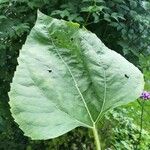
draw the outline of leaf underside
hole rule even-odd
[[[82,126],[92,128],[108,110],[121,105],[126,104],[138,98],[143,89],[144,82],[142,73],[138,69],[119,54],[107,48],[96,35],[88,31],[84,28],[80,28],[79,24],[55,19],[38,12],[38,17],[36,22],[20,52],[18,60],[18,65],[11,85],[11,89],[9,93],[11,110],[13,117],[25,134],[33,139],[48,139],[57,137],[79,126]]]

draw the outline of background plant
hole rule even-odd
[[[146,83],[145,89],[150,90],[150,50],[149,46],[150,40],[150,25],[149,21],[150,9],[149,1],[143,0],[112,0],[114,1],[94,0],[73,0],[72,1],[66,0],[35,0],[31,1],[27,0],[1,0],[0,3],[0,115],[0,149],[32,149],[37,149],[37,146],[47,148],[56,149],[56,145],[58,144],[59,149],[66,147],[66,149],[73,145],[73,140],[75,144],[75,149],[79,149],[78,145],[81,147],[80,143],[87,144],[91,150],[90,144],[91,138],[88,133],[88,131],[82,132],[77,128],[78,134],[74,133],[70,133],[66,136],[54,141],[31,141],[23,135],[11,118],[9,110],[7,93],[9,90],[9,83],[11,82],[15,68],[17,64],[16,58],[17,58],[19,50],[24,42],[36,19],[36,12],[38,8],[43,12],[54,17],[61,18],[74,21],[84,25],[90,30],[98,35],[105,44],[110,48],[115,50],[125,56],[130,61],[140,68],[144,72]],[[125,108],[131,118],[135,118],[133,124],[139,125],[140,107],[138,103],[133,103]],[[148,101],[145,106],[144,121],[144,129],[150,132],[149,112],[150,104]],[[75,140],[78,136],[79,141]],[[110,134],[114,133],[112,129]],[[124,116],[124,112],[120,115]],[[65,139],[69,135],[69,139]],[[81,138],[79,138],[80,134]]]

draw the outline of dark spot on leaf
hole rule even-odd
[[[69,39],[72,41],[73,41],[73,38]]]
[[[128,78],[129,78],[129,76],[125,74],[125,77]]]
[[[50,73],[53,71],[50,69],[47,71]]]

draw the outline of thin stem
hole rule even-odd
[[[140,144],[142,136],[143,122],[143,118],[144,110],[144,102],[142,102],[141,113],[140,123],[140,127],[139,140],[138,142],[140,146]]]
[[[90,17],[91,13],[92,12],[89,12],[86,18],[85,22],[83,26],[87,26],[88,25],[88,21]],[[96,4],[96,0],[93,0],[94,4],[93,5],[95,8]]]
[[[87,23],[91,14],[90,11],[87,16],[85,21],[84,26],[87,26]]]
[[[93,130],[94,138],[95,140],[96,150],[101,150],[100,141],[97,129],[95,124],[94,123]]]
[[[140,122],[140,129],[139,136],[136,146],[136,150],[138,146],[140,146],[142,135],[143,125],[143,121],[144,107],[144,101],[142,102],[138,101],[138,103],[139,103],[141,107],[141,111]]]

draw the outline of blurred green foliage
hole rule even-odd
[[[29,0],[0,0],[0,150],[36,150],[38,149],[45,150],[49,149],[54,150],[71,150],[69,149],[78,150],[90,150],[94,149],[92,143],[93,138],[89,130],[79,128],[57,139],[45,141],[32,141],[28,138],[24,136],[22,132],[14,122],[9,110],[7,91],[9,91],[10,85],[17,63],[17,59],[19,51],[20,50],[36,19],[36,13],[38,8],[44,13],[50,16],[80,23],[93,32],[110,48],[122,54],[131,62],[138,66],[144,74],[146,83],[145,88],[150,91],[150,2],[147,0],[73,0]],[[135,102],[128,106],[119,108],[112,112],[105,118],[103,123],[102,123],[100,132],[104,143],[107,143],[103,146],[105,149],[130,150],[137,149],[134,145],[136,144],[139,130],[140,120],[140,112],[141,108],[139,104]],[[150,145],[149,141],[150,135],[150,102],[145,103],[144,120],[144,126],[142,142],[140,147],[137,148],[140,150],[146,150],[150,149]]]
[[[139,138],[140,126],[135,123],[135,120],[139,121],[140,119],[140,111],[137,112],[138,116],[139,116],[137,120],[137,118],[129,117],[129,107],[133,112],[133,109],[135,114],[135,110],[134,107],[130,106],[129,105],[127,110],[125,107],[121,107],[114,110],[109,113],[106,117],[102,125],[103,129],[101,131],[101,135],[106,138],[105,139],[103,143],[105,143],[104,147],[107,148],[109,148],[115,150],[149,150],[150,148],[150,136],[149,132],[143,129],[142,132],[142,136],[141,141],[142,141],[140,145],[138,144],[139,140]]]

